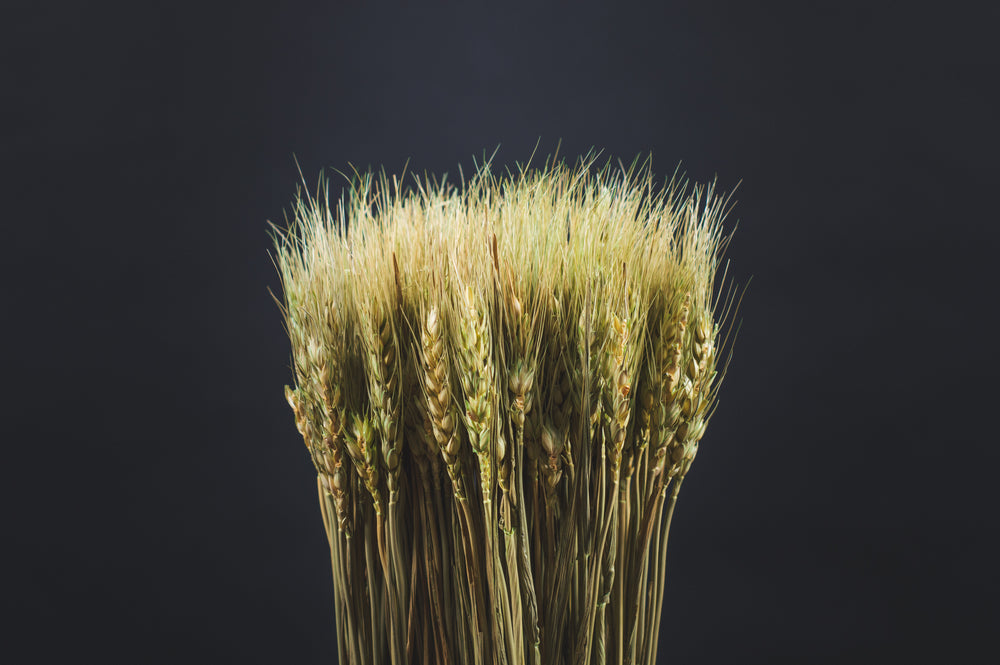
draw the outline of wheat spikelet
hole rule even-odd
[[[423,326],[421,332],[422,356],[427,405],[434,438],[444,459],[458,498],[464,499],[464,489],[461,481],[462,477],[461,440],[456,429],[457,419],[452,398],[449,359],[438,308],[432,306],[423,321]]]
[[[353,414],[345,439],[346,448],[355,466],[358,476],[371,496],[374,508],[377,514],[381,515],[385,507],[380,485],[379,460],[379,453],[376,439],[377,433],[369,417]]]
[[[659,364],[660,380],[659,415],[657,422],[659,429],[656,446],[653,452],[654,465],[653,470],[654,474],[662,474],[667,467],[668,462],[673,465],[678,464],[676,458],[679,447],[674,436],[682,423],[682,407],[685,397],[683,386],[679,385],[682,378],[681,367],[688,320],[690,313],[690,294],[687,294],[678,314],[674,317],[664,316],[664,325],[660,334]],[[666,477],[671,477],[676,474],[677,466],[670,466]]]
[[[382,460],[386,473],[387,486],[391,501],[395,501],[399,490],[399,479],[402,437],[401,418],[401,406],[399,357],[396,347],[392,326],[385,316],[371,320],[370,326],[363,326],[369,381],[369,393],[382,443]]]
[[[470,445],[479,462],[481,487],[484,502],[490,502],[493,493],[494,463],[491,457],[490,444],[496,409],[496,380],[493,356],[493,342],[485,304],[470,287],[456,288],[456,318],[459,323],[458,365],[465,406],[463,417]]]

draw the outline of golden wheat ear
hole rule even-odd
[[[338,206],[330,207],[328,182],[321,178],[315,194],[300,190],[285,228],[270,227],[282,292],[278,304],[291,345],[292,386],[284,388],[296,425],[316,469],[321,512],[330,547],[340,662],[362,665],[429,663],[596,665],[655,662],[664,589],[666,544],[682,482],[690,473],[730,361],[738,300],[731,289],[723,298],[718,271],[727,240],[721,233],[731,201],[709,186],[691,186],[677,174],[658,187],[648,159],[597,167],[597,155],[590,153],[572,165],[549,158],[540,169],[527,164],[498,176],[488,159],[457,187],[442,179],[353,172]]]

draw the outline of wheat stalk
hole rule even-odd
[[[487,162],[459,186],[419,177],[408,190],[394,177],[356,174],[336,211],[330,207],[328,185],[322,179],[315,195],[300,193],[288,228],[272,227],[283,297],[279,302],[292,348],[293,385],[285,394],[317,472],[320,506],[331,552],[339,659],[345,663],[595,664],[654,663],[664,589],[666,544],[676,501],[712,414],[725,366],[717,363],[735,307],[731,296],[721,302],[716,277],[725,243],[720,226],[730,203],[710,187],[691,187],[677,177],[657,187],[647,162],[597,169],[592,155],[571,166],[553,161],[496,176]]]

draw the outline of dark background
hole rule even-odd
[[[323,169],[376,166],[441,174],[496,148],[501,166],[555,150],[571,158],[593,147],[616,159],[652,151],[656,171],[667,176],[680,161],[691,178],[737,189],[730,275],[747,290],[734,363],[674,520],[662,634],[670,663],[768,663],[997,662],[997,506],[996,363],[997,10],[946,3],[664,3],[644,5],[477,3],[184,3],[14,4],[4,10],[4,313],[5,382],[3,456],[5,650],[24,662],[177,663],[329,663],[335,660],[332,588],[312,469],[282,394],[290,351],[268,288],[277,289],[265,220],[280,221],[299,181],[293,153],[310,185]]]

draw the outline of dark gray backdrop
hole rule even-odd
[[[619,3],[615,10],[590,2],[536,3],[230,3],[13,4],[4,23],[5,289],[5,484],[8,644],[23,662],[179,663],[322,663],[335,661],[332,587],[311,467],[282,396],[289,351],[269,289],[278,286],[267,252],[266,219],[280,221],[298,182],[293,153],[312,184],[322,169],[376,166],[442,174],[499,145],[498,163],[525,161],[535,147],[573,157],[594,146],[617,159],[652,151],[655,169],[666,176],[679,162],[693,179],[737,189],[731,276],[742,285],[754,276],[741,310],[742,332],[720,405],[678,505],[669,557],[661,652],[673,663],[775,663],[996,662],[991,632],[997,623],[995,375],[996,126],[997,10],[909,3]]]

